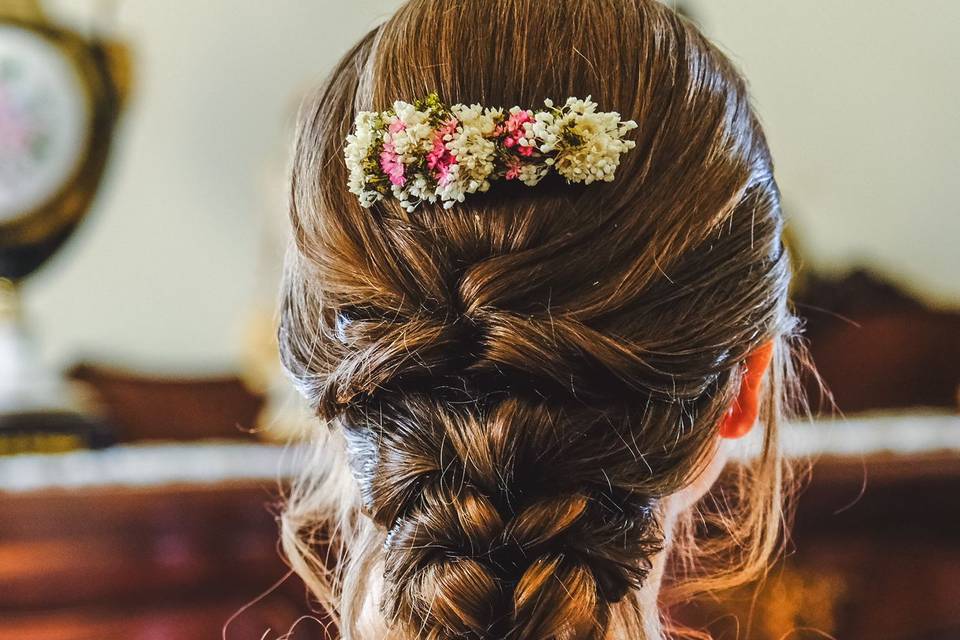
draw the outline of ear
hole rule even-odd
[[[719,433],[721,437],[731,439],[739,438],[749,433],[758,418],[760,389],[763,378],[770,365],[773,353],[773,341],[769,341],[758,348],[748,356],[745,363],[746,369],[743,375],[739,392],[732,405],[728,410],[719,427]]]

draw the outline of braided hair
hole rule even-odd
[[[326,440],[328,463],[298,487],[284,517],[286,554],[339,619],[343,636],[484,640],[601,640],[614,629],[650,629],[636,598],[672,536],[664,502],[702,473],[717,445],[717,426],[736,395],[745,357],[761,344],[789,336],[795,323],[786,303],[790,266],[780,238],[782,219],[769,153],[739,73],[692,25],[653,0],[412,0],[346,54],[321,90],[304,106],[291,183],[292,244],[285,276],[279,338],[285,369],[336,438]],[[583,94],[639,123],[635,150],[623,158],[615,182],[578,187],[549,176],[533,189],[502,184],[449,209],[427,203],[410,212],[389,198],[364,209],[348,191],[342,148],[355,115],[435,90],[446,101],[511,106]],[[746,564],[759,567],[773,548],[780,477],[774,437],[782,382],[773,374],[766,393],[766,441],[757,471],[743,475],[744,523],[755,534]],[[363,632],[367,602],[374,607],[381,635]],[[318,546],[339,543],[330,564],[317,558]],[[323,494],[350,469],[343,492]]]

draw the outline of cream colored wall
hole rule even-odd
[[[867,264],[937,303],[960,306],[960,64],[960,2],[953,0],[700,0],[693,5],[706,28],[738,62],[750,80],[756,105],[764,121],[777,163],[777,174],[791,219],[811,263],[834,271],[855,264]]]
[[[283,216],[281,180],[287,131],[298,98],[362,32],[399,3],[391,0],[129,0],[117,3],[116,29],[136,47],[137,85],[96,211],[65,250],[27,285],[27,304],[34,329],[42,337],[48,358],[63,364],[84,357],[130,364],[144,370],[207,372],[230,369],[239,361],[245,322],[265,271],[261,256],[276,227],[266,216]],[[732,54],[749,76],[778,161],[778,173],[792,221],[813,264],[836,271],[852,264],[870,264],[936,302],[960,304],[958,144],[960,136],[957,70],[960,54],[960,2],[949,0],[702,0],[689,4],[705,28]],[[46,3],[55,15],[85,27],[98,23],[94,0],[57,0]]]
[[[279,0],[129,0],[116,3],[116,30],[134,43],[136,59],[136,86],[95,211],[67,248],[27,286],[27,307],[49,358],[65,364],[81,357],[114,362],[162,372],[211,372],[233,368],[241,355],[241,345],[261,267],[265,235],[272,232],[266,216],[285,216],[280,180],[290,127],[301,94],[318,82],[332,63],[363,31],[389,12],[390,3],[381,1]],[[44,3],[54,14],[83,27],[104,22],[96,8],[105,4],[91,0],[60,0]]]

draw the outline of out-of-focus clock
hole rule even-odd
[[[34,271],[61,245],[87,211],[102,174],[126,77],[117,61],[119,48],[86,41],[72,31],[50,25],[36,9],[32,20],[24,15],[0,16],[0,277],[16,281]]]
[[[72,62],[48,39],[37,35],[36,31],[9,24],[0,24],[0,223],[10,223],[26,213],[33,212],[52,199],[73,177],[85,156],[88,147],[91,114],[89,93]]]
[[[56,423],[60,431],[86,427],[91,421],[74,407],[60,374],[47,371],[40,363],[17,300],[19,282],[42,265],[60,247],[86,215],[102,175],[129,74],[125,47],[103,41],[85,39],[72,31],[53,24],[44,17],[36,0],[0,0],[0,440]]]

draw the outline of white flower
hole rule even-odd
[[[588,97],[584,100],[569,97],[559,115],[547,114],[538,118],[531,128],[543,141],[540,152],[556,151],[555,165],[556,171],[570,182],[589,184],[595,181],[612,181],[622,154],[636,146],[633,141],[623,139],[624,134],[637,126],[633,121],[621,123],[619,112],[596,112],[597,104]]]
[[[382,194],[374,190],[367,190],[367,175],[363,166],[363,162],[370,154],[376,135],[375,129],[379,122],[379,114],[371,112],[360,112],[355,119],[354,132],[347,136],[347,143],[344,150],[345,162],[349,172],[348,189],[359,197],[362,206],[369,207],[375,202],[382,198]]]
[[[569,182],[589,184],[595,181],[612,181],[623,153],[635,147],[635,142],[625,139],[626,134],[638,125],[632,121],[621,122],[617,112],[599,112],[591,99],[568,98],[559,109],[550,99],[544,100],[545,110],[531,111],[515,106],[509,109],[483,107],[479,104],[443,106],[435,94],[414,104],[396,100],[391,110],[380,112],[362,112],[357,115],[352,133],[347,137],[343,155],[349,172],[348,187],[364,207],[370,207],[389,192],[409,212],[421,202],[441,202],[446,209],[463,200],[467,194],[487,191],[495,179],[518,179],[525,185],[534,186],[553,169]],[[521,133],[516,126],[525,119]]]
[[[518,178],[523,183],[528,186],[534,186],[549,172],[549,165],[529,164],[523,166],[520,170]]]
[[[503,114],[501,109],[485,109],[476,105],[456,105],[451,108],[451,112],[460,124],[446,146],[456,158],[451,180],[445,185],[438,187],[437,194],[442,200],[463,200],[463,194],[485,191],[489,188],[488,178],[497,170],[495,165],[497,146],[493,137],[498,123]]]

